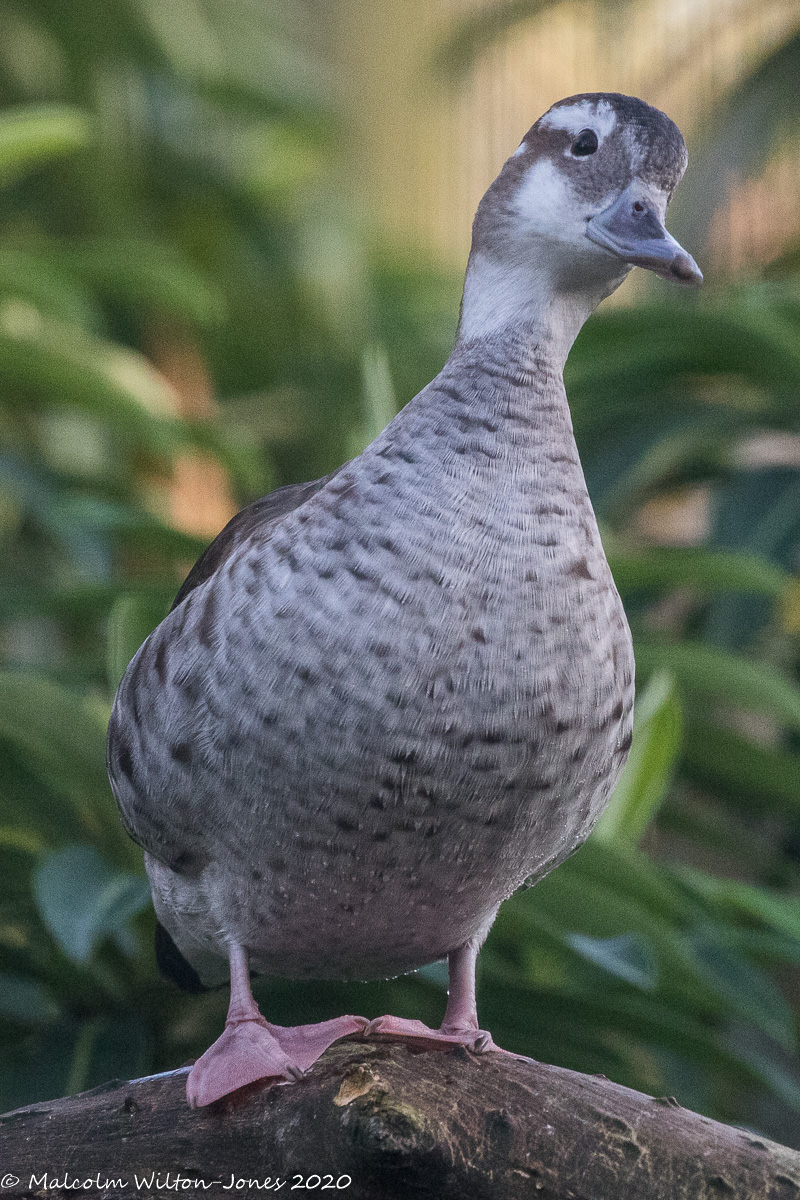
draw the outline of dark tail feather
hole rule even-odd
[[[174,983],[186,993],[197,994],[210,990],[202,984],[198,974],[182,954],[165,928],[157,921],[155,933],[155,951],[157,966],[162,977]]]

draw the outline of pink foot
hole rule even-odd
[[[239,1088],[263,1078],[281,1078],[293,1081],[302,1077],[302,1068],[293,1062],[270,1031],[263,1018],[253,1017],[228,1022],[222,1034],[193,1066],[187,1080],[187,1098],[191,1107],[204,1106]]]
[[[368,1024],[365,1018],[345,1016],[317,1024],[294,1027],[273,1026],[263,1018],[253,997],[250,985],[247,950],[239,943],[231,942],[228,947],[231,982],[231,993],[225,1029],[222,1034],[194,1065],[187,1079],[187,1099],[191,1107],[205,1106],[242,1087],[262,1079],[293,1081],[301,1078],[306,1071],[335,1040],[365,1030]]]
[[[450,1045],[462,1045],[476,1053],[500,1050],[493,1041],[490,1033],[476,1028],[451,1028],[444,1026],[438,1030],[432,1029],[419,1020],[398,1018],[388,1015],[377,1018],[370,1022],[366,1030],[367,1036],[376,1035],[382,1037],[403,1038],[420,1047],[429,1049],[444,1048]]]
[[[320,1023],[293,1027],[285,1027],[268,1024],[269,1030],[287,1056],[304,1071],[308,1070],[331,1044],[337,1040],[352,1034],[364,1032],[369,1025],[368,1019],[362,1017],[347,1015]]]
[[[320,1023],[295,1027],[284,1027],[271,1024],[259,1017],[228,1023],[223,1033],[194,1065],[187,1080],[187,1098],[192,1107],[204,1106],[241,1087],[258,1080],[271,1078],[292,1082],[298,1080],[334,1041],[354,1033],[363,1032],[369,1024],[365,1017],[345,1016]]]
[[[520,1060],[524,1057],[497,1047],[489,1032],[479,1029],[475,996],[475,968],[479,942],[473,939],[448,954],[449,982],[448,1000],[442,1026],[436,1031],[418,1020],[398,1018],[390,1015],[380,1017],[370,1022],[365,1032],[367,1036],[372,1035],[388,1039],[401,1038],[422,1049],[443,1049],[453,1045],[462,1045],[475,1053],[498,1052]]]

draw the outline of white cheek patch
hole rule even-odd
[[[574,136],[586,128],[593,128],[601,143],[615,128],[617,121],[616,114],[611,104],[604,99],[596,102],[584,101],[552,109],[541,118],[539,124],[544,128],[564,130]]]
[[[572,221],[577,205],[575,193],[562,171],[551,160],[543,159],[534,163],[526,173],[516,195],[515,208],[522,221],[525,230],[533,234],[541,234],[558,237]]]

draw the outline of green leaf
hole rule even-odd
[[[659,643],[638,639],[636,643],[637,667],[645,677],[656,671],[665,670],[673,674],[683,689],[719,696],[727,704],[770,713],[789,727],[800,730],[800,689],[770,664],[747,659],[697,642]]]
[[[617,977],[645,990],[650,990],[655,987],[658,979],[658,969],[656,957],[646,939],[636,934],[625,934],[611,938],[597,938],[582,934],[567,934],[567,943],[580,955]]]
[[[619,549],[609,554],[609,560],[617,586],[620,590],[666,588],[690,585],[702,591],[722,590],[758,594],[779,598],[785,594],[792,578],[788,573],[765,558],[752,554],[728,552],[701,548],[661,548],[625,553]]]
[[[731,730],[695,717],[687,723],[683,741],[682,771],[687,778],[703,787],[723,794],[746,813],[775,811],[796,818],[800,813],[800,756],[778,748],[758,744]]]
[[[769,1088],[773,1094],[781,1099],[796,1112],[800,1112],[800,1086],[797,1081],[796,1071],[788,1068],[773,1055],[768,1055],[747,1037],[734,1036],[741,1031],[736,1031],[730,1040],[735,1044],[735,1052],[741,1059]]]
[[[43,845],[42,839],[35,833],[28,830],[5,826],[0,826],[0,849],[11,848],[25,854],[35,855],[41,852]]]
[[[764,972],[753,965],[742,954],[730,951],[716,938],[701,930],[688,938],[691,950],[698,960],[705,978],[712,981],[718,993],[725,998],[732,1010],[790,1050],[794,1048],[795,1042],[793,1015],[791,1009],[775,985]]]
[[[348,448],[349,457],[354,457],[376,438],[397,413],[397,404],[387,355],[383,346],[375,344],[365,347],[361,360],[362,378],[362,417],[359,428],[353,433]]]
[[[81,1020],[65,1015],[60,1021],[42,1026],[25,1037],[3,1047],[3,1071],[0,1075],[0,1108],[4,1109],[73,1093],[106,1083],[110,1079],[132,1079],[144,1073],[152,1060],[150,1040],[140,1018],[131,1014],[123,1017],[107,1015]]]
[[[115,422],[118,428],[134,431],[155,449],[162,452],[173,448],[180,440],[174,418],[176,407],[174,392],[163,376],[142,356],[132,350],[103,340],[49,317],[23,301],[7,301],[0,305],[0,376],[25,389],[19,397],[14,389],[4,388],[3,400],[9,405],[19,404],[32,387],[46,404],[72,404],[81,410]]]
[[[54,1020],[58,1017],[59,1008],[36,980],[17,975],[0,973],[0,1016],[27,1024],[38,1024]]]
[[[111,934],[126,953],[135,954],[138,947],[128,924],[130,918],[143,910],[150,901],[149,885],[142,877],[112,870],[92,846],[70,846],[49,854],[34,874],[34,895],[44,923],[67,957],[78,963],[87,963],[96,945]]]
[[[565,887],[571,886],[571,877],[577,876],[613,897],[615,903],[623,903],[629,905],[629,910],[647,914],[676,928],[681,928],[691,923],[696,917],[696,907],[687,897],[683,889],[678,885],[642,851],[629,842],[614,843],[592,836],[572,857],[535,889],[534,895],[538,896],[563,877]]]
[[[100,499],[84,493],[69,493],[61,496],[61,516],[67,522],[90,531],[102,531],[115,535],[126,545],[185,559],[196,559],[208,545],[208,540],[184,532],[164,523],[149,513],[131,505],[124,505]]]
[[[71,154],[86,147],[90,143],[92,132],[90,116],[71,105],[33,105],[7,110],[0,115],[0,183],[6,183],[56,158]]]
[[[693,377],[708,375],[713,380],[739,378],[781,398],[790,412],[792,392],[800,383],[800,352],[794,327],[773,311],[763,312],[763,306],[748,308],[725,295],[710,293],[704,299],[685,300],[680,306],[673,301],[645,304],[631,310],[608,308],[597,314],[583,329],[570,356],[567,389],[576,415],[576,430],[586,421],[607,424],[619,419],[620,410],[642,415],[642,398],[679,386],[679,393],[669,392],[675,411],[694,410],[709,422],[726,411],[726,405],[710,406],[702,390],[696,395],[689,384]],[[749,392],[743,414],[765,407],[765,397]],[[610,398],[610,409],[598,404],[598,392]],[[662,414],[647,414],[647,425]]]
[[[6,739],[25,752],[30,766],[47,784],[72,797],[80,807],[92,808],[98,791],[105,792],[105,727],[81,702],[81,698],[52,682],[29,674],[0,673],[0,738]]]
[[[0,744],[7,742],[19,756],[26,770],[43,784],[40,795],[28,803],[48,805],[52,794],[68,801],[69,807],[60,818],[66,835],[79,831],[87,838],[94,839],[115,862],[130,864],[139,862],[139,853],[123,832],[108,784],[105,761],[107,712],[102,712],[79,695],[50,681],[30,674],[0,672]],[[17,813],[17,837],[25,830],[25,808]]]
[[[132,308],[142,308],[176,316],[201,326],[217,325],[225,315],[224,296],[211,278],[172,246],[140,240],[116,238],[54,247],[55,256],[69,266],[76,276],[93,289]]]
[[[594,836],[604,842],[637,842],[652,819],[666,792],[679,749],[682,725],[680,704],[671,677],[666,672],[658,672],[653,675],[637,700],[631,750],[625,767],[611,800],[596,826]]]
[[[166,614],[161,604],[150,597],[140,594],[126,594],[114,601],[109,618],[107,650],[107,669],[110,688],[115,690],[123,676],[128,664],[142,643]]]
[[[89,328],[100,325],[100,315],[89,293],[74,277],[70,271],[54,260],[56,256],[51,248],[28,250],[3,246],[0,250],[0,291],[10,296],[29,301],[34,308],[66,322]]]
[[[714,902],[719,909],[736,915],[749,917],[793,938],[800,940],[800,896],[783,896],[771,890],[732,880],[719,879],[687,866],[677,865],[673,869],[676,876],[699,895]]]
[[[557,953],[560,941],[574,959],[574,935],[578,934],[604,942],[631,935],[644,940],[656,958],[660,991],[682,1007],[707,1012],[719,1006],[707,985],[697,977],[696,965],[686,957],[683,922],[691,920],[698,904],[663,907],[654,898],[651,883],[660,891],[664,882],[659,871],[644,859],[640,871],[626,878],[625,870],[627,855],[606,856],[608,869],[616,861],[616,875],[602,876],[597,872],[587,873],[577,865],[584,852],[564,864],[535,889],[501,910],[496,937],[511,934],[510,948],[525,965],[526,978],[542,983],[542,974],[539,960],[542,941],[546,942],[550,976],[558,987],[590,993],[597,987],[597,980],[588,974],[576,975],[575,964]],[[603,843],[586,843],[596,851],[604,849]],[[673,884],[668,891],[679,891]]]

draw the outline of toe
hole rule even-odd
[[[375,1019],[368,1024],[366,1036],[377,1036],[391,1038],[402,1038],[425,1048],[445,1048],[455,1045],[462,1045],[476,1053],[482,1053],[497,1049],[490,1034],[483,1030],[453,1026],[444,1026],[437,1030],[432,1029],[420,1021],[386,1015]]]
[[[398,1018],[388,1014],[371,1020],[365,1031],[366,1036],[381,1035],[381,1036],[415,1038],[428,1038],[436,1036],[436,1032],[419,1020]]]
[[[187,1100],[192,1107],[205,1106],[242,1087],[262,1079],[295,1081],[303,1075],[302,1067],[289,1056],[265,1027],[258,1021],[247,1021],[226,1027],[222,1035],[193,1066],[187,1081]]]
[[[317,1024],[293,1027],[269,1026],[270,1031],[288,1057],[306,1071],[313,1065],[330,1045],[341,1038],[366,1031],[369,1023],[366,1018],[347,1015]]]

